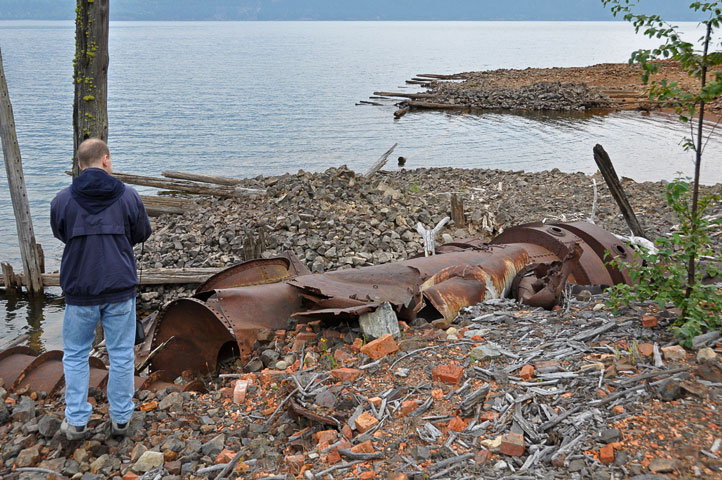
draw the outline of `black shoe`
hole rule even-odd
[[[111,420],[111,435],[116,436],[123,436],[127,435],[128,427],[128,422],[120,424],[117,423],[113,420]]]

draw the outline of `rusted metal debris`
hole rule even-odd
[[[286,329],[290,318],[304,323],[315,319],[327,322],[351,321],[389,301],[400,319],[408,321],[421,316],[448,325],[462,308],[487,300],[511,295],[527,304],[549,308],[558,303],[566,283],[607,286],[630,281],[627,274],[607,264],[609,259],[619,257],[631,262],[634,252],[610,233],[591,223],[548,224],[535,223],[510,228],[487,245],[479,238],[464,239],[440,246],[434,256],[414,258],[401,262],[316,274],[312,274],[291,252],[276,258],[253,260],[230,268],[212,277],[198,289],[193,297],[175,300],[145,320],[147,339],[136,351],[140,361],[165,342],[169,343],[150,360],[151,378],[136,377],[136,388],[163,388],[184,371],[203,373],[215,371],[220,360],[235,355],[250,356],[259,329]],[[23,346],[0,352],[0,377],[12,392],[24,387],[53,393],[62,388],[62,352],[48,352],[38,357]],[[102,388],[107,380],[105,366],[93,360],[91,364],[91,384]],[[192,384],[184,388],[200,388]]]
[[[510,228],[487,245],[479,238],[462,240],[440,246],[435,256],[414,258],[402,262],[311,275],[291,253],[280,259],[255,260],[234,267],[218,275],[224,281],[217,283],[212,278],[191,298],[175,300],[164,307],[151,326],[147,341],[138,352],[141,357],[172,336],[176,338],[150,362],[152,370],[165,370],[177,373],[186,369],[202,372],[214,371],[219,360],[230,354],[250,355],[259,328],[286,329],[290,317],[302,322],[314,320],[329,322],[352,320],[386,302],[392,305],[400,319],[411,320],[418,316],[451,322],[461,308],[489,299],[508,296],[515,284],[518,297],[534,305],[551,306],[559,301],[561,290],[567,282],[583,285],[610,285],[629,281],[626,273],[606,264],[609,259],[616,257],[632,260],[633,252],[610,233],[589,222],[548,225],[537,223]],[[233,270],[243,273],[234,276]]]

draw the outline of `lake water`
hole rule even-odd
[[[412,113],[394,122],[394,106],[355,106],[359,100],[367,100],[373,91],[407,88],[404,81],[420,73],[450,73],[501,68],[576,66],[626,61],[632,49],[654,45],[621,22],[112,22],[110,30],[109,103],[109,139],[115,171],[159,176],[166,169],[239,177],[279,174],[300,169],[316,171],[343,164],[361,172],[394,143],[399,143],[395,153],[410,158],[406,168],[440,166],[481,167],[535,171],[554,169],[592,173],[596,168],[591,151],[600,142],[609,153],[619,174],[641,181],[673,178],[676,171],[692,175],[692,154],[684,153],[678,143],[687,132],[672,116],[643,117],[637,112],[596,115]],[[72,152],[72,61],[74,53],[74,25],[70,22],[0,22],[0,46],[13,107],[36,234],[45,251],[48,271],[57,270],[63,246],[53,238],[48,225],[50,199],[71,181],[63,172],[69,169]],[[32,333],[34,346],[59,347],[62,301],[53,290],[42,301],[0,299],[0,319],[4,319],[0,345],[22,333]],[[14,219],[4,169],[0,173],[0,259],[20,267]],[[722,182],[722,136],[715,135],[708,147],[704,173],[705,183]],[[696,24],[681,24],[690,33]]]

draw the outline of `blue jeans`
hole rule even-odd
[[[63,343],[64,349],[63,362],[65,378],[65,417],[71,425],[82,427],[86,425],[93,409],[87,400],[89,383],[89,357],[97,323],[101,321],[105,336],[106,346],[110,362],[110,368],[107,386],[107,395],[110,406],[110,416],[118,425],[130,421],[134,406],[132,399],[134,391],[134,348],[136,323],[135,310],[136,300],[133,298],[124,302],[89,306],[66,305],[63,324]]]

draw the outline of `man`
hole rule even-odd
[[[111,430],[112,435],[125,435],[133,411],[134,375],[135,305],[137,276],[133,245],[145,241],[152,232],[147,214],[137,192],[112,176],[112,164],[110,152],[105,142],[96,138],[86,139],[78,148],[77,158],[81,174],[73,180],[71,186],[58,193],[51,203],[51,225],[54,235],[65,244],[60,271],[60,284],[65,295],[66,306],[63,325],[63,362],[65,378],[65,418],[60,428],[70,441],[85,438],[92,407],[88,401],[89,371],[89,357],[98,321],[102,322],[110,364],[107,393],[110,406]]]

